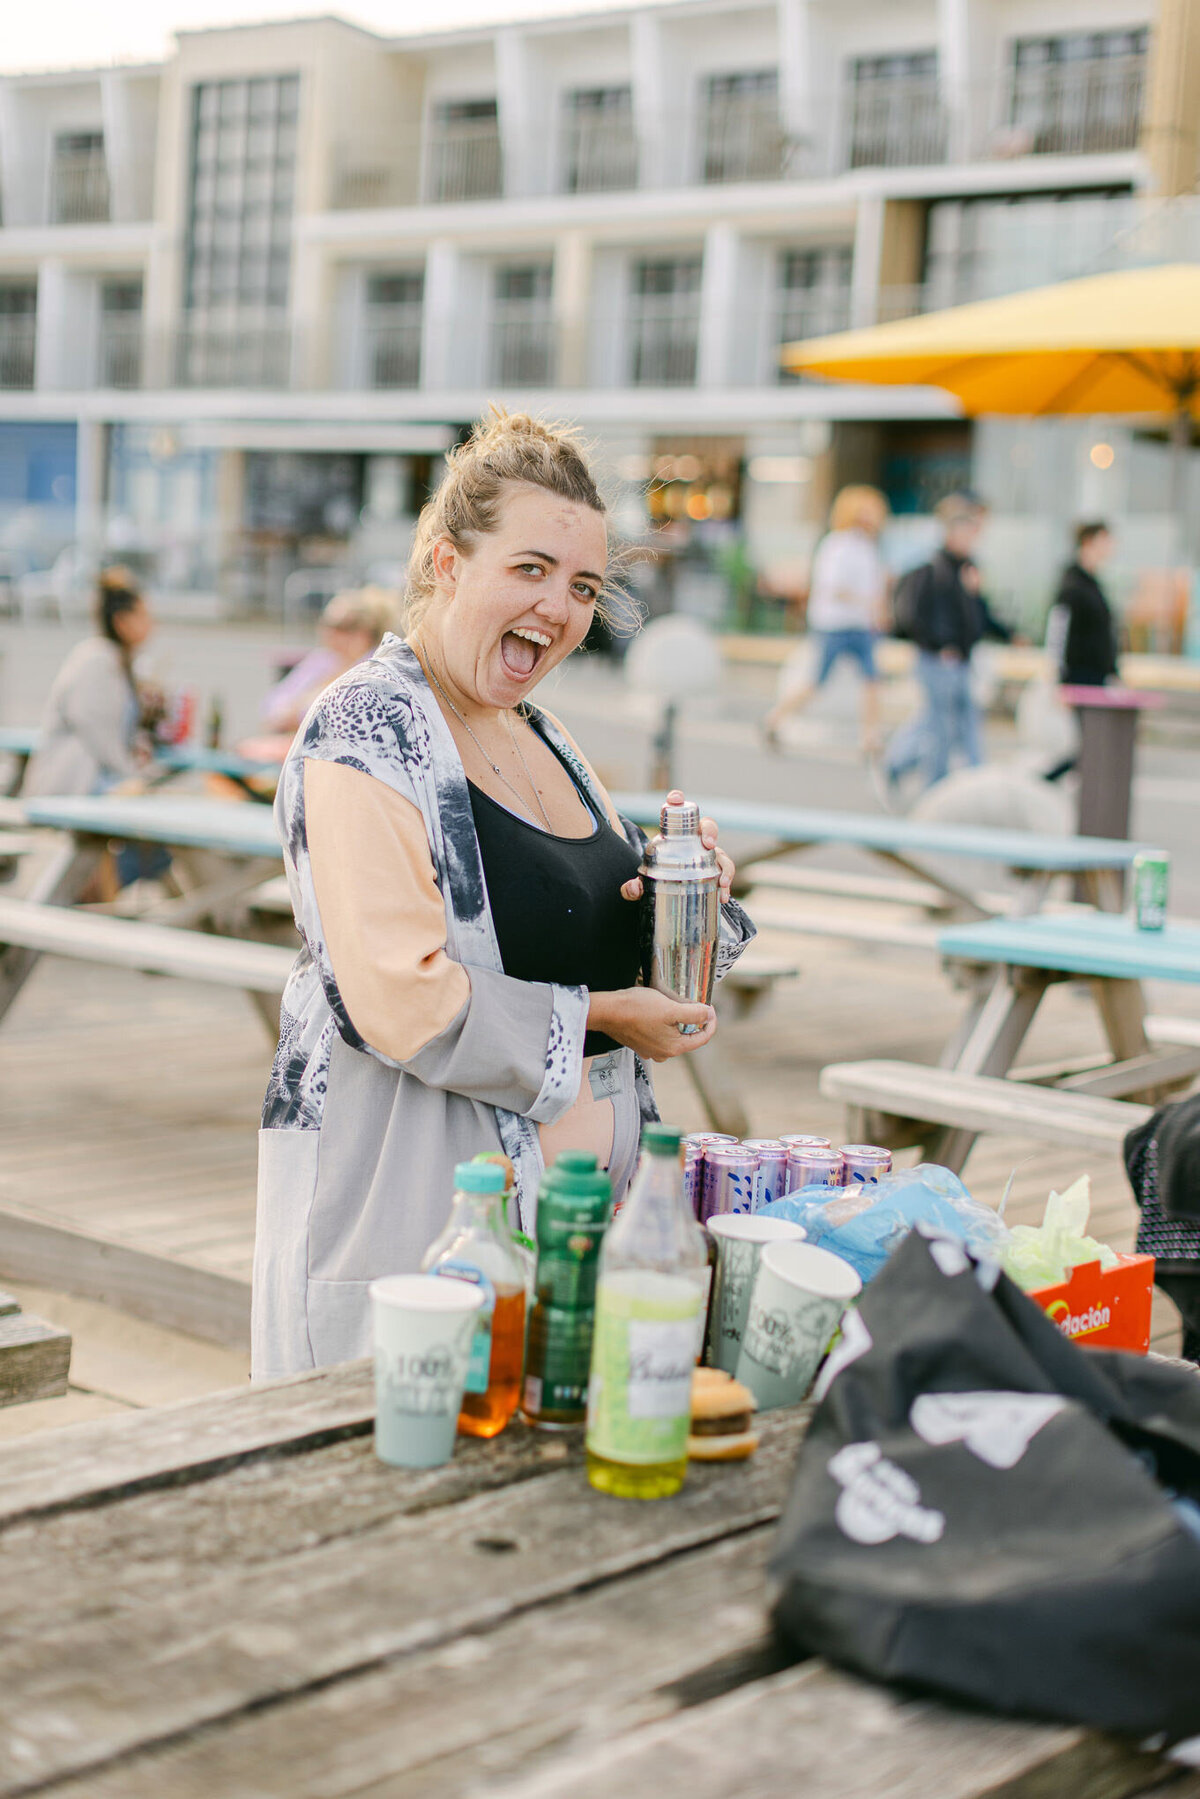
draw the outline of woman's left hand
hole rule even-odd
[[[715,849],[720,872],[719,891],[719,902],[724,905],[731,897],[732,882],[736,871],[734,862],[718,845],[718,826],[713,819],[705,817],[700,820],[700,834],[706,848]],[[643,883],[640,877],[635,877],[621,887],[622,896],[634,902],[642,897]],[[684,801],[685,795],[676,789],[667,795],[668,804],[679,804]]]

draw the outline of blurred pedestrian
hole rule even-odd
[[[269,734],[243,740],[238,746],[240,753],[253,759],[283,762],[291,745],[292,738],[314,700],[336,678],[373,654],[386,634],[399,628],[400,606],[399,596],[383,587],[369,585],[359,589],[342,591],[330,600],[322,612],[319,629],[320,640],[267,695],[260,710]]]
[[[874,645],[883,624],[889,577],[877,544],[889,513],[885,496],[872,486],[856,485],[843,488],[836,496],[830,513],[830,530],[817,547],[812,566],[807,621],[817,654],[816,672],[809,683],[781,695],[763,722],[763,736],[770,747],[779,748],[779,727],[787,716],[807,705],[842,657],[858,664],[862,676],[861,739],[865,753],[875,753],[879,739],[879,697]]]
[[[1063,572],[1047,624],[1046,649],[1061,683],[1070,686],[1102,686],[1118,674],[1116,631],[1111,608],[1097,575],[1113,554],[1114,538],[1107,524],[1101,520],[1080,524],[1075,531],[1076,554]]]
[[[153,615],[131,572],[123,567],[109,567],[99,575],[96,598],[97,633],[73,647],[55,677],[43,716],[40,743],[28,767],[22,791],[25,796],[94,794],[138,777],[152,754],[151,743],[142,730],[142,701],[134,671],[134,656],[155,629]]]
[[[909,572],[898,586],[896,604],[897,635],[910,637],[917,647],[917,675],[923,694],[923,711],[894,734],[883,761],[888,793],[894,793],[903,776],[920,767],[925,788],[946,777],[956,753],[971,767],[984,761],[980,715],[971,684],[971,655],[982,637],[1012,642],[1014,632],[993,614],[982,593],[979,572],[972,556],[986,522],[987,507],[975,494],[964,492],[945,497],[934,510],[942,531],[942,544],[930,563]]]

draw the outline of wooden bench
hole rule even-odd
[[[818,1089],[824,1098],[844,1101],[848,1110],[847,1127],[850,1139],[877,1142],[895,1149],[921,1143],[928,1158],[959,1167],[966,1156],[956,1157],[952,1142],[964,1133],[989,1132],[1024,1136],[1104,1154],[1120,1154],[1126,1132],[1152,1116],[1151,1106],[902,1061],[872,1060],[827,1065],[821,1072]]]
[[[0,983],[2,987],[8,955],[12,950],[55,955],[233,987],[279,998],[295,958],[293,952],[285,948],[86,912],[19,899],[0,899],[0,947]]]
[[[70,1333],[30,1314],[25,1314],[13,1295],[0,1290],[0,1407],[58,1396],[66,1392],[72,1344]]]

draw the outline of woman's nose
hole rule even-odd
[[[559,623],[565,622],[569,611],[570,597],[565,584],[561,587],[547,585],[540,594],[534,610],[548,622]]]

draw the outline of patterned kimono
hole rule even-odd
[[[253,1306],[253,1374],[260,1379],[367,1354],[371,1343],[367,1284],[381,1275],[414,1270],[448,1215],[454,1165],[486,1149],[503,1148],[515,1165],[520,1224],[531,1229],[543,1165],[538,1125],[554,1123],[573,1107],[580,1089],[588,1000],[587,989],[519,981],[503,974],[465,776],[456,744],[410,647],[390,634],[373,657],[340,677],[315,701],[284,764],[275,807],[295,917],[303,942],[282,1000],[280,1038],[262,1116]],[[432,874],[445,909],[445,955],[469,970],[469,998],[450,1023],[401,1062],[362,1038],[347,1011],[326,944],[309,855],[304,778],[304,761],[339,763],[374,778],[416,807],[425,826]],[[632,1173],[641,1121],[658,1117],[647,1069],[627,1048],[604,1060],[616,1122],[610,1170],[619,1193]],[[527,702],[524,716],[563,760],[598,817],[607,816],[640,850],[642,833],[616,815],[594,774],[557,722]],[[718,973],[724,973],[754,934],[743,910],[732,901],[723,908]]]

